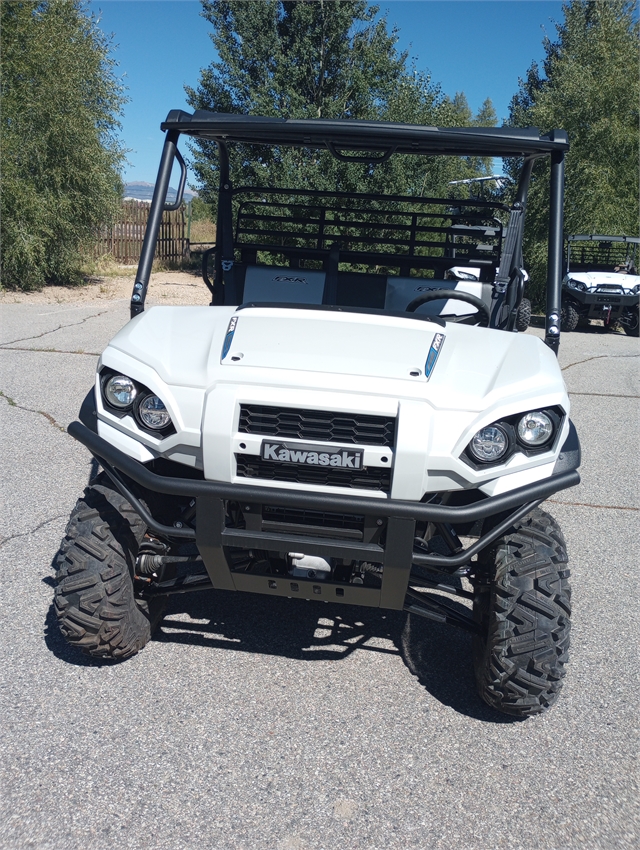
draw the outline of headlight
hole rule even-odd
[[[541,446],[549,440],[553,433],[554,428],[551,418],[546,414],[540,411],[536,411],[525,414],[519,421],[517,427],[517,432],[519,440],[525,445],[535,447]]]
[[[477,460],[484,463],[493,462],[499,459],[506,453],[509,443],[507,435],[504,429],[496,425],[492,425],[480,429],[474,436],[469,445],[469,450],[473,457]]]
[[[634,286],[632,290],[631,289],[632,294],[636,294],[640,293],[640,284],[638,284]]]
[[[155,430],[162,430],[171,424],[171,418],[163,401],[157,395],[148,395],[139,403],[137,411],[138,415],[142,423],[148,428]]]
[[[124,409],[131,406],[137,395],[137,388],[134,382],[128,377],[121,375],[116,375],[109,378],[104,387],[104,394],[107,401],[110,405],[119,409]]]
[[[503,465],[517,452],[532,457],[550,451],[556,437],[560,432],[566,414],[561,407],[557,406],[528,412],[509,415],[478,430],[466,447],[460,459],[478,469],[479,465]]]
[[[586,291],[587,287],[584,283],[580,281],[576,281],[572,279],[567,279],[567,286],[574,289],[581,291]]]

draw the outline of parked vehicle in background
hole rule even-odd
[[[445,128],[345,120],[299,120],[175,110],[163,122],[166,138],[131,306],[131,319],[100,357],[94,385],[69,433],[90,450],[103,469],[72,513],[58,561],[56,605],[61,630],[69,643],[98,658],[125,659],[146,645],[168,594],[215,589],[389,609],[464,628],[473,635],[476,682],[480,697],[501,712],[523,717],[544,711],[558,696],[568,659],[570,604],[568,557],[561,529],[539,505],[552,494],[579,483],[580,448],[559,363],[563,188],[566,133],[514,128]],[[523,163],[513,202],[444,199],[276,186],[232,186],[229,156],[250,156],[253,148],[295,146],[305,158],[325,149],[338,159],[365,162],[373,170],[395,155],[516,157]],[[211,307],[143,307],[174,159],[187,171],[177,146],[182,134],[209,140],[219,153],[217,243],[203,258],[203,278],[211,293]],[[533,164],[542,157],[550,158],[549,258],[545,340],[515,332],[524,283],[521,256],[526,201]],[[476,269],[473,281],[455,270]]]
[[[562,289],[562,331],[573,331],[581,319],[588,323],[590,319],[602,320],[606,329],[620,327],[629,335],[639,336],[640,275],[638,275],[638,248],[640,238],[627,236],[585,235],[568,236],[566,269]]]

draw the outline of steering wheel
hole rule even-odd
[[[406,312],[415,312],[418,307],[427,302],[438,300],[459,300],[470,304],[476,308],[477,313],[469,316],[455,317],[450,318],[449,321],[455,321],[462,323],[477,325],[481,327],[488,327],[490,320],[490,314],[484,302],[478,297],[472,294],[459,290],[438,289],[428,291],[415,298],[405,309]]]

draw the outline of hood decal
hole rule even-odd
[[[221,356],[221,362],[224,360],[229,352],[238,321],[238,317],[234,315],[231,319],[228,326],[223,345]]]
[[[425,364],[425,379],[428,381],[434,369],[441,350],[445,339],[445,335],[441,333],[435,333]]]

